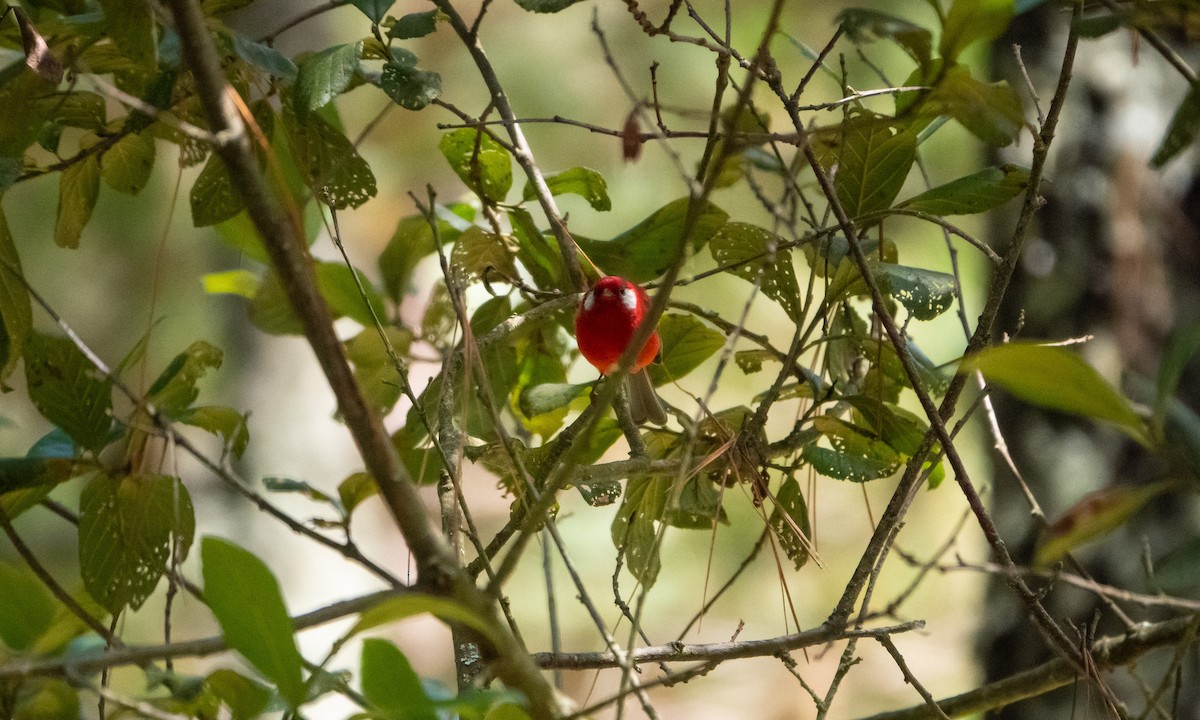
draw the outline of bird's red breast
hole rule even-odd
[[[619,359],[631,340],[634,332],[649,307],[649,298],[641,287],[619,276],[606,276],[598,281],[585,295],[575,319],[576,339],[581,354],[604,375],[615,369]],[[642,347],[630,371],[637,372],[653,361],[660,349],[661,340],[656,330]]]

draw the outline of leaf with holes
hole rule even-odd
[[[797,570],[807,563],[810,557],[810,530],[807,507],[798,482],[793,478],[788,477],[780,486],[773,496],[774,509],[770,515],[769,522],[773,534],[777,539],[781,548],[792,562]]]
[[[398,105],[408,110],[419,111],[441,95],[441,76],[437,73],[394,62],[389,62],[383,67],[378,86]]]
[[[338,210],[359,207],[377,193],[375,177],[369,166],[345,135],[318,114],[312,113],[302,123],[286,104],[283,115],[284,125],[296,164],[306,183],[322,202]]]
[[[178,478],[158,475],[139,475],[121,476],[99,475],[86,486],[80,497],[79,548],[81,575],[90,596],[115,615],[127,607],[138,609],[153,591],[174,555],[179,563],[185,558],[192,542],[195,521],[190,496]]]
[[[970,175],[930,189],[898,204],[897,208],[943,216],[981,213],[998,207],[1024,192],[1028,184],[1030,173],[1028,169],[1012,164],[1007,164],[997,167],[991,167]]]
[[[116,191],[131,195],[137,195],[148,183],[153,169],[155,158],[155,141],[148,135],[130,133],[120,139],[101,156],[101,174],[105,182]]]
[[[664,314],[660,320],[658,329],[662,344],[662,363],[649,365],[646,369],[655,385],[660,385],[680,379],[695,369],[726,343],[724,334],[709,327],[692,315],[678,314]]]
[[[610,211],[612,206],[607,191],[607,184],[603,176],[597,171],[584,167],[576,167],[557,173],[548,174],[544,178],[551,195],[574,194],[585,199],[594,210],[601,211]],[[533,185],[527,181],[522,194],[523,200],[528,201],[536,197]]]
[[[111,383],[96,370],[82,353],[68,339],[47,336],[35,332],[30,334],[25,356],[25,370],[28,390],[31,400],[45,418],[66,432],[79,445],[97,453],[106,445],[111,424]]]
[[[646,282],[664,273],[679,250],[679,245],[685,228],[689,228],[688,243],[693,250],[700,250],[728,220],[729,215],[715,205],[707,202],[694,210],[694,217],[689,220],[689,199],[681,198],[665,205],[638,224],[609,240],[595,240],[576,235],[576,241],[590,259],[607,273],[620,275],[636,282]]]
[[[289,615],[277,580],[265,564],[249,552],[227,541],[213,537],[205,537],[201,549],[205,600],[219,622],[226,641],[230,647],[243,655],[262,675],[276,684],[281,695],[291,709],[305,702],[306,689],[302,674],[302,658],[295,643],[293,623]]]
[[[465,278],[472,278],[500,280],[493,272],[499,273],[504,277],[514,278],[518,276],[515,265],[516,247],[511,237],[487,232],[477,226],[473,226],[460,235],[451,252],[450,261],[451,268]]]
[[[494,202],[503,202],[512,185],[512,160],[507,150],[488,135],[470,128],[462,128],[445,133],[439,143],[439,148],[451,167],[464,183],[478,195]]]
[[[234,188],[224,162],[217,153],[213,153],[208,159],[189,192],[189,197],[193,224],[196,228],[220,224],[238,215],[245,207],[242,195]]]
[[[890,295],[904,306],[913,317],[919,320],[932,320],[950,308],[954,300],[956,287],[953,276],[948,274],[920,268],[883,263],[871,263],[871,269],[879,284],[882,291]]]
[[[644,477],[630,479],[627,484],[625,495],[610,528],[613,545],[622,552],[627,570],[648,589],[654,585],[661,567],[657,539],[657,523],[663,519],[666,511],[666,504],[673,481],[671,477]]]
[[[760,227],[740,222],[727,222],[710,240],[710,249],[717,264],[738,277],[753,283],[762,272],[761,287],[763,294],[776,301],[785,311],[789,318],[797,319],[801,317],[800,293],[790,251],[777,249],[782,242],[782,238]]]
[[[902,458],[885,443],[860,428],[830,415],[814,417],[813,426],[832,447],[828,448],[812,443],[802,449],[802,458],[821,474],[832,478],[857,482],[864,482],[889,476],[897,471]]]
[[[363,52],[363,42],[359,42],[334,46],[309,57],[299,63],[294,89],[295,114],[302,120],[307,120],[311,112],[325,105],[348,88],[359,69],[359,62]]]
[[[917,146],[915,133],[906,130],[894,132],[884,117],[865,113],[861,113],[851,117],[845,124],[843,143],[834,184],[838,199],[848,215],[852,218],[888,208],[900,191],[915,160]]]

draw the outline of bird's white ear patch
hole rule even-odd
[[[589,290],[585,295],[583,301],[583,309],[586,311],[591,311],[595,304],[596,299],[594,290]]]
[[[632,311],[636,309],[637,303],[637,297],[632,287],[625,286],[621,288],[619,298],[622,305],[626,310]]]

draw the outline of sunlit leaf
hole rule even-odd
[[[609,211],[612,206],[607,191],[607,184],[603,176],[597,171],[584,167],[575,167],[561,172],[545,175],[544,179],[552,195],[574,194],[584,198],[596,211]],[[527,181],[522,194],[523,199],[527,201],[532,200],[535,196],[533,185]]]
[[[235,458],[241,458],[249,441],[247,416],[228,406],[210,406],[191,407],[178,415],[177,419],[182,423],[198,427],[223,438],[226,446]]]
[[[964,360],[962,370],[980,370],[989,382],[1000,386],[1019,398],[1041,407],[1113,423],[1139,442],[1149,444],[1144,423],[1129,401],[1077,355],[1061,347],[1016,342],[988,348]]]
[[[984,212],[1000,206],[1024,192],[1028,184],[1030,170],[1011,164],[1006,164],[998,167],[991,167],[926,191],[900,203],[896,207],[940,216],[974,214]]]
[[[212,610],[230,647],[238,651],[265,677],[275,683],[289,707],[297,708],[305,699],[305,686],[302,676],[302,658],[295,644],[293,624],[289,616],[276,578],[262,561],[247,551],[227,541],[213,537],[204,537],[201,548],[205,601]]]
[[[201,276],[202,285],[206,293],[215,294],[230,294],[250,299],[254,297],[260,289],[261,281],[258,275],[248,270],[232,270],[223,272],[211,273]]]
[[[345,343],[348,358],[354,367],[354,374],[365,397],[382,415],[387,415],[401,396],[401,380],[398,375],[399,370],[387,351],[387,347],[374,326],[365,329]],[[406,355],[412,339],[412,333],[405,329],[389,326],[384,328],[384,332],[395,353],[402,357]]]
[[[348,517],[359,504],[378,494],[378,485],[369,473],[357,472],[346,477],[338,486],[338,496],[344,511]]]
[[[502,281],[502,277],[514,278],[518,275],[514,262],[517,248],[510,237],[487,232],[475,225],[460,235],[451,252],[450,259],[451,267],[464,278],[476,278]]]
[[[436,31],[436,25],[440,15],[440,11],[436,9],[424,12],[409,13],[399,17],[388,31],[387,36],[394,39],[411,39],[425,36]]]
[[[361,683],[363,695],[371,704],[380,710],[385,718],[400,720],[435,720],[438,716],[434,705],[426,694],[419,678],[404,654],[389,641],[376,638],[370,638],[363,641],[361,657]]]
[[[481,196],[494,202],[503,202],[512,185],[512,160],[507,150],[485,133],[469,128],[461,128],[444,133],[438,145],[453,170],[468,187]]]
[[[801,318],[800,294],[790,251],[777,249],[782,241],[780,237],[760,227],[741,222],[728,222],[710,239],[710,249],[716,262],[738,277],[754,283],[760,271],[762,276],[760,287],[763,293],[777,302],[791,318]]]
[[[80,571],[88,593],[112,613],[118,613],[126,607],[139,608],[153,591],[166,569],[173,551],[178,562],[185,558],[192,542],[195,522],[190,496],[178,478],[158,475],[105,476],[96,476],[85,488],[80,499],[79,542]]]

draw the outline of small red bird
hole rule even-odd
[[[615,370],[620,358],[649,307],[649,298],[641,287],[619,276],[606,276],[597,281],[585,295],[575,318],[576,339],[580,352],[599,372],[606,375]],[[642,370],[656,358],[661,346],[661,338],[655,330],[636,357],[627,377],[632,419],[639,424],[648,421],[665,425],[667,416],[647,373]]]

